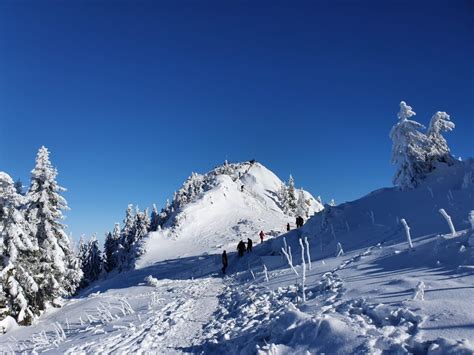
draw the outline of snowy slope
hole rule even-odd
[[[391,188],[376,191],[358,200],[334,207],[328,207],[310,219],[303,228],[271,238],[241,258],[233,253],[229,254],[228,277],[220,275],[220,250],[228,247],[231,252],[237,241],[250,235],[256,242],[258,230],[283,230],[286,222],[293,219],[283,214],[272,197],[279,180],[261,165],[241,178],[247,188],[243,193],[239,189],[241,183],[223,175],[216,176],[215,184],[200,197],[176,213],[175,223],[149,237],[146,254],[137,269],[98,282],[59,309],[50,310],[33,326],[14,329],[0,337],[0,351],[66,353],[183,353],[258,354],[356,353],[474,354],[474,232],[467,217],[474,208],[474,164],[472,160],[445,169],[440,168],[419,188],[407,192]],[[302,301],[303,269],[299,236],[307,237],[310,245],[311,269],[306,259],[305,302]],[[400,218],[405,218],[411,227],[414,249],[409,250]],[[438,208],[444,208],[452,217],[457,233],[453,237]],[[298,277],[280,253],[286,240]],[[336,257],[336,242],[342,243],[345,253]],[[151,282],[144,281],[151,274]]]
[[[282,182],[275,174],[258,162],[233,164],[233,174],[215,174],[216,169],[205,175],[210,181],[212,188],[202,194],[194,201],[188,204],[174,214],[165,225],[162,230],[151,234],[145,247],[146,253],[138,263],[137,268],[144,267],[158,261],[170,258],[191,256],[206,253],[220,253],[225,249],[234,251],[238,242],[243,239],[251,238],[255,243],[259,242],[258,234],[262,229],[269,237],[281,234],[285,230],[288,222],[294,226],[294,218],[283,213],[278,198],[278,192],[281,188]],[[309,212],[310,216],[323,209],[322,205],[316,201],[310,193],[305,191],[305,198],[311,202]],[[241,185],[245,186],[242,193]]]

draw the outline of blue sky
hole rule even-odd
[[[69,189],[66,195],[70,205],[67,222],[74,237],[97,232],[99,237],[117,221],[121,222],[127,203],[135,203],[142,207],[164,203],[192,171],[205,172],[227,159],[237,161],[256,158],[284,179],[292,172],[298,185],[327,200],[334,198],[339,202],[354,199],[374,189],[391,185],[390,142],[388,132],[395,122],[399,100],[406,100],[418,114],[416,118],[426,125],[434,111],[444,110],[451,114],[457,128],[447,138],[453,153],[464,157],[473,156],[474,116],[474,3],[470,1],[274,1],[0,1],[0,168],[27,183],[37,149],[44,144],[51,150],[53,163],[59,168],[59,182]]]

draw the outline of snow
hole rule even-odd
[[[449,167],[440,167],[415,189],[401,190],[394,188],[381,189],[357,200],[336,206],[328,206],[309,220],[302,228],[286,233],[286,223],[295,219],[282,213],[275,197],[281,186],[281,180],[258,163],[241,178],[245,186],[244,192],[240,190],[241,183],[226,175],[219,175],[214,186],[177,213],[179,223],[150,234],[144,247],[145,253],[138,262],[137,268],[96,282],[77,296],[67,301],[61,309],[49,309],[33,326],[13,328],[0,338],[0,351],[67,353],[220,353],[224,354],[391,353],[468,354],[474,353],[474,270],[474,235],[469,218],[473,205],[474,185],[463,187],[464,175],[474,170],[474,161],[468,160]],[[254,250],[240,258],[235,253],[236,243],[249,237],[257,242],[260,229],[268,235],[263,244],[254,242]],[[228,276],[222,276],[220,254],[225,248],[229,254]],[[445,208],[457,230],[455,237],[439,211]],[[402,217],[410,227],[412,248],[408,248]],[[338,243],[344,247],[344,254],[334,256]],[[305,300],[302,296],[302,277],[304,268]]]

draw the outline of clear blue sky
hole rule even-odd
[[[71,209],[66,220],[74,237],[97,232],[99,237],[117,221],[121,222],[127,203],[136,203],[141,207],[164,203],[192,171],[205,172],[226,159],[236,161],[256,158],[285,179],[292,172],[297,184],[326,200],[333,198],[338,202],[354,199],[374,189],[390,185],[393,168],[389,163],[391,143],[387,134],[395,122],[399,100],[406,100],[418,114],[416,118],[426,125],[434,111],[444,110],[451,114],[458,128],[447,137],[454,155],[474,156],[474,73],[474,3],[470,1],[243,1],[36,1],[0,1],[0,168],[27,183],[37,149],[44,144],[51,150],[53,163],[59,168],[59,182],[70,190],[66,193]]]

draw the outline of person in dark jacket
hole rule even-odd
[[[262,230],[259,234],[259,235],[261,242],[262,244],[263,242],[263,241],[265,234]]]
[[[223,263],[222,271],[225,275],[226,271],[226,270],[228,266],[228,259],[227,254],[225,249],[222,254],[222,265]]]
[[[253,241],[249,238],[248,237],[247,246],[247,251],[248,253],[252,251],[253,243]]]
[[[242,257],[243,256],[246,249],[245,243],[241,240],[238,244],[237,246],[237,250],[240,257]]]
[[[286,226],[287,231],[290,231],[291,227],[290,229],[290,223],[287,223],[287,228]]]

